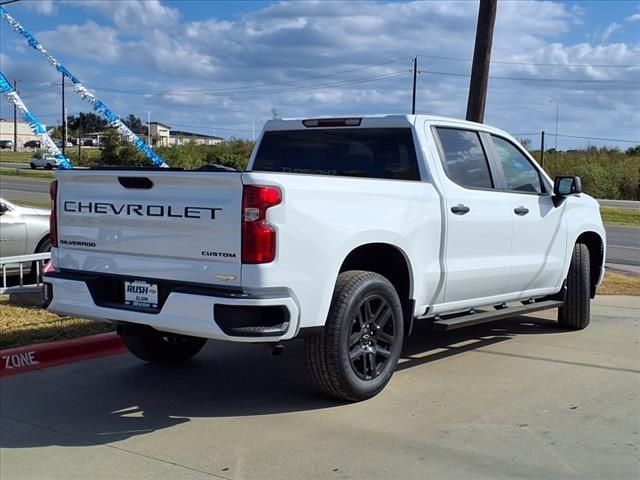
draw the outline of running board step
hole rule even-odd
[[[514,316],[530,313],[537,311],[561,307],[564,302],[553,300],[548,300],[537,302],[519,306],[506,308],[494,311],[486,311],[470,314],[466,314],[445,319],[437,317],[433,325],[434,330],[439,331],[446,331],[464,327],[493,321]]]

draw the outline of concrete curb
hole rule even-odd
[[[0,350],[0,377],[4,377],[64,364],[123,353],[127,350],[122,340],[115,332],[106,333],[66,340],[45,343]]]

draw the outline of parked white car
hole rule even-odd
[[[49,217],[50,211],[46,209],[27,207],[16,205],[0,197],[0,256],[5,257],[48,252],[50,248],[49,237]]]
[[[167,169],[108,169],[58,171],[51,192],[56,206],[52,218],[52,262],[56,271],[44,276],[50,311],[65,315],[115,321],[129,350],[143,360],[161,363],[186,361],[198,352],[209,338],[239,342],[264,342],[282,348],[281,342],[304,336],[308,367],[315,382],[326,394],[353,401],[366,399],[380,392],[390,379],[400,356],[404,338],[415,321],[429,322],[435,330],[447,330],[557,307],[560,328],[584,329],[590,322],[590,303],[604,274],[605,234],[596,200],[583,193],[579,177],[556,177],[555,183],[511,135],[487,125],[440,117],[399,115],[325,119],[273,120],[266,123],[246,172]]]
[[[59,166],[60,162],[54,155],[46,153],[40,153],[32,157],[30,161],[30,165],[31,169],[42,168],[50,170]]]

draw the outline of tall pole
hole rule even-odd
[[[416,98],[417,76],[417,56],[416,56],[414,57],[413,58],[413,82],[412,103],[412,112],[411,110],[412,115],[415,115]]]
[[[487,93],[493,33],[495,23],[497,4],[497,0],[480,0],[473,61],[469,91],[466,120],[482,123],[484,119],[485,106]]]
[[[555,139],[554,156],[554,160],[556,163],[556,168],[557,166],[557,158],[558,138],[558,128],[559,112],[559,108],[557,104],[556,107],[556,111],[555,132]]]
[[[17,150],[17,109],[16,105],[14,105],[13,112],[14,129],[13,142],[13,151],[16,152]],[[14,89],[15,90],[17,94],[17,80],[14,79],[13,85]]]
[[[147,139],[147,144],[150,145],[151,145],[151,131],[150,116],[151,112],[149,111],[147,111],[148,126]]]
[[[62,90],[61,92],[62,96],[62,147],[61,147],[63,155],[66,155],[66,118],[65,95],[65,77],[62,73],[62,84],[61,82]]]
[[[544,160],[545,140],[545,133],[543,130],[541,133],[541,147],[540,162],[543,169],[544,169]]]
[[[78,161],[82,160],[81,159],[81,150],[82,140],[81,133],[82,135],[81,124],[81,112],[79,112],[78,119],[78,132],[77,136],[78,150]]]

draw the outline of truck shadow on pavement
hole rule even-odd
[[[0,391],[0,448],[28,448],[54,445],[65,446],[89,446],[107,444],[173,427],[201,418],[207,419],[211,428],[229,428],[228,417],[246,417],[347,407],[347,403],[334,400],[317,392],[306,371],[302,341],[296,340],[288,343],[283,355],[274,358],[264,346],[210,342],[200,354],[189,363],[178,367],[166,367],[144,364],[128,354],[84,362],[2,379]],[[428,324],[417,322],[413,335],[407,339],[398,370],[405,370],[512,339],[520,335],[562,333],[552,321],[531,317],[521,317],[444,333],[433,332]]]

